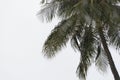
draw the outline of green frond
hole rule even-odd
[[[63,20],[54,28],[49,36],[45,42],[43,48],[44,55],[48,57],[49,58],[53,57],[54,55],[55,57],[56,52],[60,51],[62,48],[62,47],[66,46],[67,41],[68,41],[70,36],[72,35],[72,31],[74,27],[73,26],[75,25],[76,21],[76,17],[74,16],[71,17],[65,20]]]
[[[78,49],[76,50],[81,51],[80,48],[80,44],[82,39],[83,29],[83,25],[78,25],[73,27],[76,27],[73,29],[75,29],[73,34],[71,38],[71,45],[74,50]],[[77,24],[77,23],[76,22],[76,24]]]
[[[59,17],[65,19],[63,18],[67,18],[77,13],[77,11],[73,9],[73,6],[79,1],[77,0],[65,0],[60,2],[57,14]]]
[[[120,48],[120,6],[114,6],[115,8],[113,12],[113,16],[108,24],[109,29],[108,27],[108,34],[107,32],[109,39],[109,44],[115,46],[117,50],[118,49]]]
[[[82,40],[80,44],[81,52],[80,50],[81,54],[81,58],[80,63],[77,69],[77,74],[79,77],[80,78],[85,79],[87,74],[87,71],[92,62],[93,58],[94,60],[95,52],[94,48],[95,50],[94,46],[95,46],[94,42],[95,40],[94,35],[92,31],[92,27],[90,25],[89,27],[85,27],[85,31],[84,34],[82,38]]]
[[[71,40],[71,45],[75,51],[77,49],[79,51],[81,51],[79,42],[78,41],[76,36],[73,36]]]
[[[83,80],[86,80],[87,73],[88,69],[91,64],[87,63],[89,62],[83,62],[82,60],[79,64],[76,72],[79,78]]]
[[[115,46],[117,50],[118,49],[120,48],[120,25],[115,25],[117,26],[110,26],[108,32],[109,40],[109,44]]]
[[[52,1],[49,3],[45,3],[43,8],[38,12],[38,14],[44,22],[44,20],[48,21],[51,21],[56,15],[56,14],[58,7],[59,3]]]
[[[106,54],[104,50],[101,45],[99,45],[97,51],[98,49],[97,55],[95,61],[95,65],[97,66],[98,70],[102,71],[103,72],[107,71],[108,64],[108,60],[106,55],[104,54]]]

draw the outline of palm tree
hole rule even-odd
[[[120,80],[120,78],[116,68],[110,52],[108,46],[110,46],[111,45],[116,47],[116,49],[119,49],[120,47],[120,7],[116,4],[120,2],[120,0],[42,0],[43,8],[39,13],[43,19],[47,19],[45,20],[50,21],[55,17],[59,17],[61,21],[55,27],[50,34],[44,44],[43,49],[44,55],[50,58],[54,57],[59,50],[61,50],[65,45],[66,47],[67,42],[70,41],[72,47],[80,52],[80,62],[76,71],[79,78],[86,80],[87,72],[87,71],[89,67],[92,63],[95,63],[97,67],[103,71],[106,70],[108,63],[110,67],[115,80]]]

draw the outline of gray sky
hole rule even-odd
[[[78,80],[75,73],[76,71],[77,66],[79,62],[79,53],[75,53],[70,46],[69,44],[67,48],[66,48],[59,52],[57,56],[51,60],[44,58],[41,52],[42,50],[42,46],[45,40],[50,32],[53,28],[56,23],[57,25],[57,20],[53,20],[53,22],[48,24],[40,22],[36,15],[40,8],[40,0],[0,0],[0,80]],[[89,70],[87,80],[113,80],[113,77],[109,69],[108,70],[107,74],[102,73],[102,71],[100,75],[97,71],[99,71],[93,65]],[[116,54],[114,55],[114,59],[118,70],[120,73],[120,59],[118,59],[119,55],[111,48],[112,53]]]

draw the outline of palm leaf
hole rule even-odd
[[[49,3],[45,3],[44,7],[38,12],[38,14],[44,22],[44,20],[48,21],[51,21],[56,15],[57,10],[59,3],[55,2],[56,1],[52,1]],[[44,1],[45,0],[43,0],[43,1]]]
[[[98,55],[96,56],[95,65],[97,66],[98,70],[102,71],[103,72],[107,71],[108,64],[108,60],[106,54],[105,56],[105,52],[102,47],[103,46],[98,46]]]
[[[110,26],[108,32],[109,40],[109,44],[117,47],[115,48],[118,49],[120,48],[120,25],[116,25],[116,27],[112,26]]]
[[[63,20],[53,29],[51,33],[48,37],[44,44],[43,48],[43,52],[46,54],[43,54],[49,58],[55,56],[56,52],[59,52],[57,51],[61,50],[62,47],[66,46],[67,41],[68,41],[70,36],[71,36],[73,28],[75,28],[73,26],[75,25],[76,21],[76,17],[75,16],[71,16],[71,17],[65,20]]]
[[[94,46],[95,44],[94,43],[95,39],[92,31],[92,27],[86,27],[85,30],[82,40],[80,44],[81,52],[81,57],[79,65],[77,69],[77,73],[79,77],[80,78],[85,79],[87,75],[87,71],[92,62],[93,58],[94,59],[95,52],[94,48],[95,50]]]

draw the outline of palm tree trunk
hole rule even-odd
[[[120,80],[120,78],[116,68],[113,60],[110,52],[107,45],[106,40],[103,33],[102,27],[99,27],[98,29],[99,35],[101,39],[102,44],[107,56],[110,67],[115,80]]]

